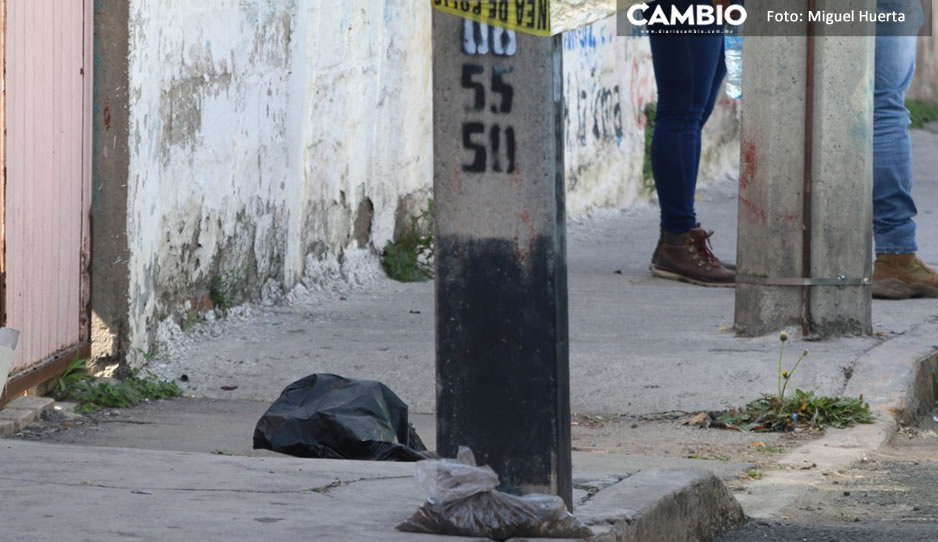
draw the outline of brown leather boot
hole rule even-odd
[[[938,273],[927,266],[913,254],[878,254],[874,264],[872,294],[874,298],[887,299],[932,298],[938,297]]]
[[[659,237],[659,240],[653,253],[651,265],[649,267],[650,270],[657,264],[658,256],[662,242],[661,237]],[[730,270],[735,272],[737,268],[735,263],[726,262],[721,260],[722,265],[726,268]],[[701,224],[697,223],[696,227],[697,229],[701,228]],[[661,232],[662,234],[667,233],[662,230]]]
[[[676,234],[663,231],[650,266],[651,273],[657,277],[681,281],[704,286],[717,287],[732,287],[735,283],[735,271],[726,267],[712,252],[709,240],[713,233],[697,227],[683,234]]]

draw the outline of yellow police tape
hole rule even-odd
[[[433,9],[459,16],[474,21],[520,32],[540,36],[551,36],[550,11],[550,0],[431,0]]]

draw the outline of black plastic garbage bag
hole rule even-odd
[[[562,499],[554,495],[534,494],[518,496],[496,491],[499,481],[497,474],[488,466],[477,467],[473,453],[468,448],[460,447],[457,459],[428,460],[417,463],[417,482],[427,496],[427,502],[396,528],[400,531],[461,536],[485,537],[496,540],[515,538],[582,538],[592,536],[592,531],[568,511]]]
[[[253,440],[253,449],[266,449],[299,457],[368,460],[417,461],[432,457],[409,423],[407,406],[384,384],[374,381],[349,379],[331,374],[315,374],[289,384],[256,424]]]

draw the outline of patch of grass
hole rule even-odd
[[[911,119],[911,123],[910,128],[915,129],[922,129],[928,122],[938,121],[938,104],[916,100],[907,100],[905,104],[910,113]]]
[[[95,378],[88,370],[85,361],[76,357],[69,365],[66,370],[53,384],[52,394],[55,399],[73,401],[77,402],[76,412],[84,413],[105,408],[127,408],[148,400],[166,399],[181,396],[182,392],[175,383],[159,379],[153,374],[149,372],[142,376],[136,372],[123,380],[115,382]]]
[[[862,395],[858,398],[840,397],[816,397],[813,392],[806,392],[796,388],[793,397],[780,402],[776,396],[766,394],[739,410],[731,410],[722,416],[721,420],[742,430],[759,432],[778,431],[790,431],[799,426],[817,429],[828,427],[843,428],[861,424],[873,423],[873,418],[868,403],[864,403]]]
[[[574,485],[574,489],[577,489],[586,492],[590,497],[596,494],[600,491],[600,488],[594,486],[584,485]]]
[[[182,322],[181,329],[184,331],[188,331],[204,319],[197,311],[189,311],[186,315],[186,319]]]
[[[751,469],[746,472],[746,477],[750,479],[758,480],[764,478],[764,472],[760,470],[755,469]]]
[[[223,312],[234,306],[237,300],[239,289],[242,289],[249,276],[249,267],[242,267],[244,268],[235,269],[221,275],[214,276],[210,283],[209,296],[214,308]]]
[[[222,276],[215,276],[211,282],[209,293],[209,297],[215,308],[223,311],[229,307],[231,301],[229,297],[229,289],[230,287],[226,278]]]
[[[780,454],[785,452],[784,448],[780,446],[768,444],[760,447],[757,447],[756,450],[762,453],[776,453]]]
[[[85,360],[81,358],[76,354],[63,373],[54,382],[49,392],[54,398],[64,400],[71,392],[71,391],[84,386],[90,381],[94,380],[94,377],[88,372],[88,368]]]
[[[688,459],[709,460],[726,462],[730,461],[731,457],[729,455],[717,454],[715,455],[706,456],[696,455],[691,455],[687,456]]]
[[[407,235],[396,241],[391,241],[386,245],[382,255],[382,264],[388,276],[401,282],[417,282],[429,280],[433,277],[434,243],[433,235],[434,227],[434,209],[433,200],[429,199],[425,209],[411,219],[411,228]]]
[[[352,482],[347,482],[338,479],[326,485],[314,488],[311,491],[321,494],[328,495],[331,490],[342,486],[347,485]]]
[[[645,140],[643,170],[643,187],[649,194],[655,192],[656,188],[654,182],[654,178],[651,161],[651,151],[656,119],[656,103],[650,103],[646,105],[644,112],[646,120],[644,132]]]

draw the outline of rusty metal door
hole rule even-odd
[[[92,0],[1,0],[3,16],[2,49],[3,62],[2,141],[2,186],[0,190],[0,219],[0,270],[3,280],[0,296],[2,325],[20,330],[20,342],[7,393],[12,396],[55,375],[76,351],[86,345],[88,338],[89,211],[90,207]]]

